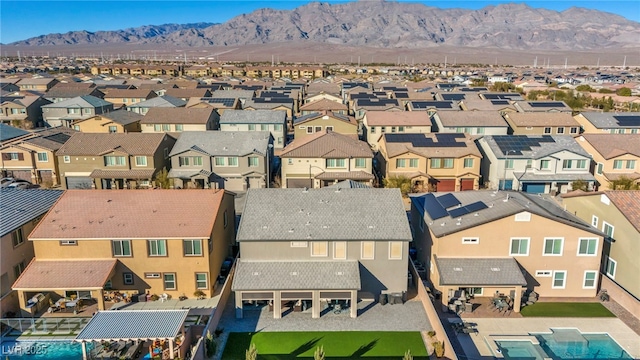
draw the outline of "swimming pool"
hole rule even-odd
[[[68,341],[39,341],[4,341],[0,344],[2,360],[6,360],[7,357],[10,360],[24,359],[33,360],[78,360],[82,359],[82,353],[81,344]],[[87,342],[87,353],[92,349],[93,344]]]

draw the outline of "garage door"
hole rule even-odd
[[[529,193],[544,193],[545,191],[545,184],[524,183],[523,186],[523,191]]]
[[[313,187],[310,185],[312,184],[310,179],[287,179],[287,188],[305,188],[305,187],[309,188]]]
[[[13,170],[10,176],[16,179],[18,179],[25,180],[30,182],[32,181],[31,172],[30,170]]]
[[[462,191],[469,190],[474,190],[474,179],[462,179],[461,182],[461,189]]]
[[[53,178],[52,171],[50,170],[40,170],[39,173],[39,177],[42,184],[46,184],[53,185]]]
[[[66,183],[67,189],[91,189],[92,187],[93,182],[92,178],[88,177],[67,177],[66,179]]]
[[[446,180],[439,180],[436,185],[437,187],[436,191],[440,192],[447,191],[455,191],[456,180],[454,179],[450,179]]]

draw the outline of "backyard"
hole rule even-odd
[[[614,317],[616,316],[601,304],[596,302],[574,303],[538,302],[532,305],[524,307],[521,311],[521,315],[524,317]]]
[[[222,358],[227,359],[245,359],[245,352],[249,347],[251,343],[255,343],[259,359],[312,359],[316,348],[323,347],[327,359],[357,359],[361,358],[372,359],[401,359],[407,350],[411,350],[414,359],[428,359],[426,351],[420,332],[260,332],[256,333],[230,333]]]

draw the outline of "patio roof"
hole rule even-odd
[[[513,286],[520,285],[525,286],[527,283],[519,266],[516,260],[512,258],[436,258],[435,260],[438,271],[440,275],[440,285],[469,286]]]
[[[562,181],[574,181],[578,180],[591,181],[596,181],[595,177],[591,174],[587,172],[582,173],[570,174],[539,174],[528,172],[514,172],[514,174],[518,179],[520,181],[545,181],[549,182]]]
[[[34,259],[28,266],[12,286],[12,290],[58,290],[62,289],[66,290],[73,289],[79,290],[102,289],[107,280],[113,275],[117,259],[102,260],[98,259],[90,260],[38,260]]]
[[[94,169],[90,175],[91,178],[112,179],[152,179],[155,169],[133,170],[116,170]]]
[[[161,340],[174,339],[181,331],[189,310],[119,310],[117,311],[100,311],[95,315],[74,340],[75,342],[94,341],[100,341]]]
[[[347,172],[324,172],[319,174],[315,176],[316,179],[323,180],[335,180],[333,179],[342,180],[346,180],[350,179],[359,180],[370,180],[374,179],[374,175],[371,174],[364,171],[349,171]]]

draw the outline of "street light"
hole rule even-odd
[[[270,188],[270,153],[274,147],[273,144],[268,144],[267,147],[268,147],[267,152],[267,157],[266,155],[267,162],[266,167],[267,165],[267,169],[266,178],[267,188]]]
[[[503,183],[502,190],[506,190],[506,181],[507,165],[509,160],[508,156],[510,152],[516,152],[516,150],[507,150],[505,153],[505,159],[504,170]]]

